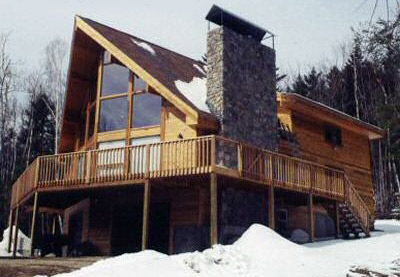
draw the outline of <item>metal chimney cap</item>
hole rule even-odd
[[[267,30],[256,25],[216,5],[213,5],[208,13],[205,18],[207,20],[221,26],[224,26],[240,34],[251,37],[260,42],[264,37],[266,33],[268,33],[273,36],[273,34]]]

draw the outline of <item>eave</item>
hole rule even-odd
[[[309,116],[338,126],[345,129],[365,135],[371,140],[379,139],[383,137],[385,134],[384,130],[376,126],[360,120],[335,109],[329,107],[325,105],[302,96],[294,93],[278,93],[277,99],[279,103],[280,107],[289,109]]]

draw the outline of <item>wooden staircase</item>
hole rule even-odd
[[[355,239],[363,237],[369,237],[369,227],[364,225],[364,224],[353,207],[348,202],[344,202],[339,204],[339,215],[340,225],[339,225],[342,235],[344,239]]]

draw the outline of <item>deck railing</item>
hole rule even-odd
[[[197,138],[110,149],[96,150],[55,155],[43,156],[36,159],[17,180],[13,186],[12,195],[12,207],[19,203],[36,189],[68,188],[80,186],[92,186],[96,184],[103,184],[125,182],[136,180],[201,174],[215,172],[287,189],[311,193],[319,196],[323,196],[349,203],[365,226],[369,226],[369,220],[370,214],[364,202],[344,173],[344,172],[315,163],[274,152],[254,147],[247,144],[217,136],[206,136]]]

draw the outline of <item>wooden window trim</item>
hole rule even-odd
[[[108,100],[116,98],[125,97],[129,95],[129,93],[128,92],[124,92],[122,93],[114,94],[105,96],[101,96],[100,100],[102,101],[103,100]]]
[[[130,145],[130,141],[135,138],[142,138],[142,137],[159,135],[161,140],[163,140],[163,136],[162,131],[164,127],[163,118],[163,114],[164,110],[161,111],[161,120],[160,124],[142,127],[132,127],[133,117],[133,111],[134,95],[137,94],[149,93],[162,96],[156,91],[146,82],[146,87],[145,91],[134,91],[134,72],[130,71],[129,91],[111,95],[102,96],[102,84],[103,80],[104,66],[108,64],[115,63],[122,65],[120,62],[111,55],[111,62],[106,64],[103,63],[104,55],[104,51],[100,56],[98,68],[98,74],[96,99],[89,106],[95,106],[96,110],[95,115],[94,132],[92,138],[88,138],[85,148],[87,149],[95,144],[97,149],[99,143],[102,142],[125,139],[126,145]],[[124,97],[128,97],[128,126],[124,129],[122,129],[104,132],[99,132],[100,116],[102,101],[112,99],[121,98]]]

